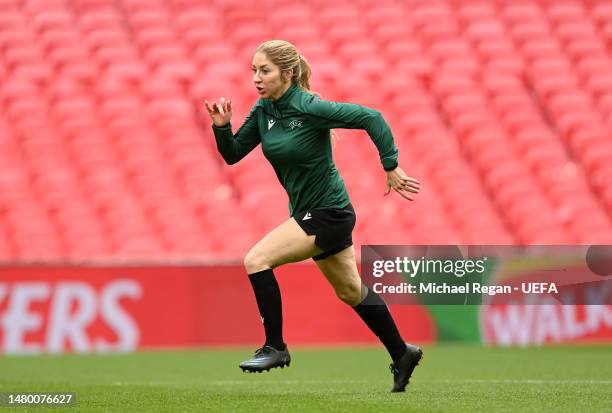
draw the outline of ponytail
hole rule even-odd
[[[296,74],[297,78],[297,85],[301,88],[307,91],[311,91],[310,86],[311,68],[308,62],[304,56],[300,54],[299,59],[298,69]]]

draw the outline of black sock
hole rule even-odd
[[[249,279],[253,288],[259,310],[264,326],[266,338],[265,345],[273,347],[279,350],[283,350],[285,346],[282,335],[282,304],[280,290],[272,269],[267,269],[249,275]]]
[[[353,308],[374,334],[378,337],[385,347],[394,361],[398,360],[406,353],[406,345],[399,332],[391,315],[387,306],[380,296],[373,291],[368,290],[364,287],[365,293],[365,297],[362,302]]]

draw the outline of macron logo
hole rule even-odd
[[[271,120],[268,120],[268,130],[269,130],[274,126],[275,122],[273,119],[269,119]]]
[[[312,218],[311,214],[309,212],[304,216],[303,220],[308,220]]]

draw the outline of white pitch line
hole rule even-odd
[[[471,379],[457,380],[443,379],[441,380],[419,380],[420,383],[470,383],[493,384],[524,384],[547,385],[570,384],[599,385],[612,385],[612,380],[588,380],[570,379],[566,380],[560,379]],[[218,380],[214,381],[201,383],[203,385],[223,386],[240,385],[252,385],[256,384],[263,385],[277,384],[284,385],[314,385],[327,384],[331,385],[340,384],[361,384],[372,383],[372,381],[364,380],[265,380],[261,381],[251,380]],[[111,384],[118,386],[142,385],[143,386],[176,386],[176,383],[172,384],[164,381],[116,381]]]
[[[600,384],[604,385],[608,384],[612,384],[612,380],[583,380],[571,379],[567,380],[559,379],[551,379],[553,380],[545,379],[466,379],[464,380],[438,380],[438,382],[453,383],[458,383],[462,382],[469,383],[490,383],[513,384]]]
[[[368,383],[368,380],[272,380],[274,381],[268,380],[259,382],[255,382],[250,380],[223,380],[219,381],[212,381],[205,384],[220,385],[233,385],[252,384],[256,383],[269,385],[270,384],[286,384],[295,385],[302,384],[306,385],[311,384],[357,384]]]
[[[366,380],[264,380],[260,381],[250,380],[217,380],[219,381],[204,382],[203,385],[247,385],[259,384],[263,385],[278,384],[298,385],[335,384],[364,384],[370,382]],[[164,381],[116,381],[111,384],[118,386],[140,385],[143,386],[163,386],[174,385]]]

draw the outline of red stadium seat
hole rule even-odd
[[[518,2],[453,2],[339,1],[280,2],[268,11],[244,5],[244,0],[216,1],[208,5],[194,0],[125,0],[120,8],[100,0],[76,0],[69,2],[24,2],[21,7],[0,9],[0,41],[4,64],[0,64],[0,145],[0,204],[7,210],[0,221],[0,257],[7,259],[198,257],[205,259],[239,259],[258,239],[288,216],[286,196],[259,147],[237,166],[227,167],[217,152],[208,119],[201,106],[203,99],[233,98],[235,131],[256,99],[249,70],[254,46],[271,37],[286,38],[295,43],[313,67],[312,85],[327,99],[360,103],[379,109],[390,123],[405,171],[423,179],[423,192],[409,206],[392,196],[368,203],[385,184],[374,147],[363,131],[342,131],[333,153],[359,215],[355,241],[390,243],[535,243],[604,242],[612,240],[611,144],[612,114],[611,6],[604,2],[553,2],[529,0]],[[244,236],[227,239],[233,231]]]

